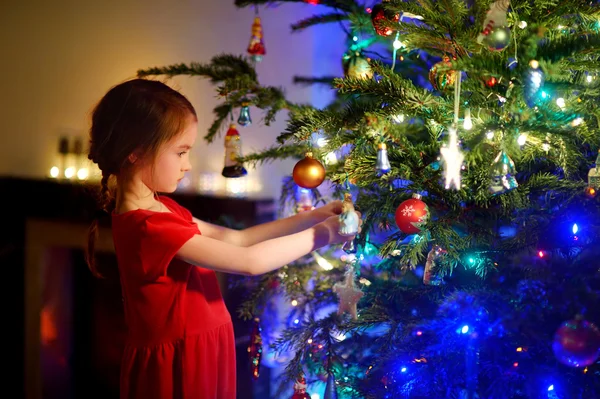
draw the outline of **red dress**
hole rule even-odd
[[[235,344],[231,318],[222,298],[215,272],[188,264],[174,256],[183,244],[200,232],[189,211],[167,197],[160,197],[161,202],[168,207],[171,213],[136,210],[112,215],[112,228],[124,300],[125,316],[128,327],[128,338],[122,359],[120,390],[122,399],[165,399],[174,398],[223,399],[236,399],[236,383]]]

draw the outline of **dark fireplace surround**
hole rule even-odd
[[[64,182],[0,177],[0,189],[5,214],[3,227],[0,231],[0,263],[5,274],[5,291],[8,314],[7,333],[9,374],[5,376],[16,396],[29,399],[54,398],[118,398],[118,385],[120,352],[125,332],[120,288],[108,217],[103,221],[97,246],[99,264],[107,278],[101,280],[92,277],[84,261],[83,252],[86,244],[88,227],[96,208],[97,186]],[[214,222],[224,218],[246,227],[274,219],[276,211],[274,201],[269,199],[250,199],[230,197],[216,197],[191,193],[175,193],[170,196],[187,208],[198,218]],[[227,276],[219,275],[225,300],[234,318],[238,357],[238,398],[254,398],[252,392],[261,391],[261,397],[267,397],[268,376],[264,375],[265,387],[261,387],[251,380],[245,347],[250,326],[235,317],[235,307],[240,301],[239,292],[227,291]]]

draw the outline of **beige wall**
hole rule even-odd
[[[35,0],[19,2],[3,2],[0,11],[0,47],[2,51],[0,105],[0,175],[41,178],[47,175],[55,154],[60,135],[86,135],[91,108],[112,85],[134,76],[137,69],[193,61],[207,61],[217,53],[244,53],[248,42],[254,11],[250,9],[236,9],[232,0],[179,0],[175,1],[147,0],[46,1]],[[311,89],[292,85],[293,75],[310,75],[313,68],[312,33],[291,34],[289,24],[303,15],[309,15],[314,10],[302,5],[288,6],[261,10],[267,55],[258,68],[261,83],[285,87],[291,100],[310,102]],[[217,102],[215,92],[209,83],[198,78],[178,77],[172,83],[189,97],[198,110],[200,138],[212,121],[212,108]],[[260,113],[252,109],[254,126],[240,129],[244,144],[244,153],[269,146],[285,125],[285,115],[281,114],[275,127],[269,128],[259,125]],[[201,171],[220,173],[223,163],[223,145],[221,139],[209,146],[200,141],[194,153],[194,180]],[[282,176],[291,172],[293,161],[261,166],[255,171],[248,171],[263,185],[262,196],[277,196]]]

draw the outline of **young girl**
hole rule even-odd
[[[236,373],[234,337],[230,314],[224,304],[214,271],[249,275],[258,275],[272,271],[325,245],[342,243],[353,238],[338,235],[341,201],[335,201],[315,210],[240,231],[219,227],[197,219],[172,199],[156,193],[172,193],[186,172],[191,169],[189,154],[196,141],[197,120],[194,108],[184,96],[159,81],[136,79],[114,86],[100,101],[93,112],[89,158],[98,165],[102,173],[101,187],[102,209],[112,215],[112,230],[124,300],[125,314],[129,332],[121,367],[121,398],[165,399],[170,398],[234,399],[236,395]],[[97,220],[91,225],[87,258],[90,268],[95,274],[94,245],[97,234]],[[117,180],[114,195],[109,187],[110,178]]]

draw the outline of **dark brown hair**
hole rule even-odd
[[[135,152],[140,157],[151,160],[155,159],[161,146],[182,132],[191,115],[196,119],[196,113],[193,106],[185,96],[160,81],[141,79],[134,79],[115,86],[108,91],[93,110],[90,134],[90,147],[88,158],[97,164],[102,173],[99,203],[100,209],[89,228],[86,260],[90,269],[94,275],[99,276],[95,263],[94,253],[98,232],[99,213],[103,212],[110,214],[115,207],[114,194],[109,185],[109,179],[113,176],[118,177],[120,173],[130,166],[129,155]]]

